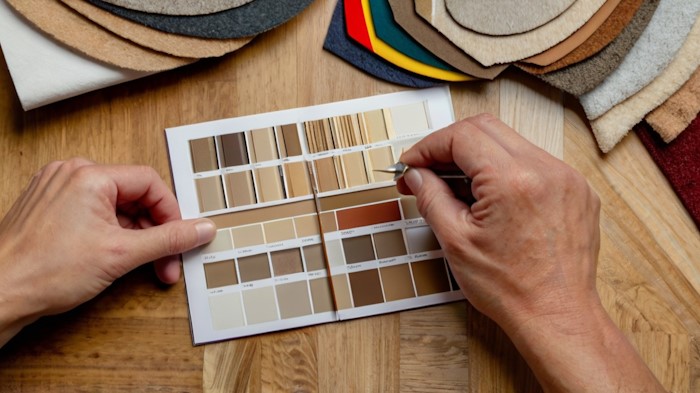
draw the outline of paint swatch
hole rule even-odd
[[[434,130],[448,125],[454,120],[447,88],[433,88],[198,124],[166,130],[175,185],[184,218],[209,217],[218,226],[217,237],[207,245],[184,255],[184,265],[194,344],[402,310],[463,299],[452,279],[436,238],[415,208],[415,199],[399,195],[391,176],[376,171],[395,162],[401,151]]]

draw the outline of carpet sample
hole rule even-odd
[[[599,117],[616,105],[640,90],[654,79],[667,67],[686,40],[700,11],[700,1],[676,0],[662,0],[647,27],[620,65],[598,86],[589,92],[579,97],[581,103],[589,119],[594,119]]]
[[[362,28],[366,29],[371,45],[367,48],[374,53],[385,60],[399,67],[416,74],[440,80],[449,81],[460,81],[471,80],[472,78],[468,76],[454,71],[442,69],[420,62],[394,49],[378,38],[375,31],[370,8],[369,0],[345,0],[346,22],[348,26],[356,26],[348,30],[352,39],[353,37],[352,32]]]
[[[591,121],[591,126],[602,151],[606,152],[612,149],[627,133],[632,127],[643,119],[645,115],[660,105],[681,87],[691,76],[700,64],[700,18],[694,24],[684,43],[668,66],[652,81],[637,92],[612,108],[601,116]]]
[[[52,39],[35,27],[18,13],[13,10],[5,1],[0,1],[0,45],[16,92],[23,109],[26,111],[85,93],[146,76],[152,73],[120,68],[103,63],[83,55]],[[45,59],[52,59],[48,63]]]
[[[542,52],[561,42],[572,34],[586,22],[603,4],[606,0],[585,0],[577,1],[556,18],[536,29],[528,32],[506,36],[491,36],[480,34],[465,28],[454,21],[447,12],[445,0],[414,0],[417,13],[464,51],[485,66],[514,62]]]
[[[542,67],[521,62],[518,66],[530,74],[539,75],[555,71],[576,63],[580,62],[598,53],[615,39],[632,19],[639,8],[645,0],[628,0],[620,2],[613,12],[605,21],[586,41],[562,58],[551,64]]]
[[[662,104],[651,112],[645,118],[646,122],[668,143],[675,139],[692,121],[700,112],[700,68],[698,68],[689,79],[681,88]]]
[[[205,38],[227,39],[254,36],[274,28],[288,21],[301,12],[310,4],[313,0],[256,0],[241,6],[212,14],[195,16],[179,16],[154,14],[131,10],[113,5],[100,0],[86,0],[91,3],[121,17],[161,31],[176,34]]]
[[[466,28],[482,34],[499,36],[517,34],[533,30],[545,24],[558,16],[573,4],[575,0],[471,0],[467,1],[461,0],[446,0],[446,6],[450,15],[457,23]]]
[[[204,1],[200,0],[104,0],[105,2],[128,9],[150,13],[169,15],[201,15],[214,13],[241,6],[253,0],[208,0]]]
[[[556,45],[541,53],[531,57],[522,60],[523,62],[542,66],[549,65],[562,58],[586,41],[608,18],[620,2],[622,0],[606,0],[604,4],[600,8],[585,24],[570,36]]]
[[[635,43],[646,27],[659,4],[660,0],[647,0],[638,10],[632,20],[615,40],[598,53],[582,61],[556,71],[538,76],[542,80],[562,90],[575,96],[580,96],[593,89],[601,83],[608,75],[614,71]]]
[[[88,20],[56,0],[7,0],[11,7],[21,14],[35,26],[56,40],[94,59],[119,67],[137,71],[163,71],[191,63],[196,59],[176,57],[154,51],[137,45],[127,40],[114,35]]]
[[[244,45],[251,41],[253,37],[238,38],[223,40],[191,37],[162,32],[122,18],[82,0],[60,0],[66,5],[90,20],[111,32],[145,47],[174,56],[196,58],[218,57],[239,49]]]
[[[405,86],[419,88],[431,87],[439,85],[437,81],[407,72],[379,58],[349,37],[346,32],[345,24],[344,0],[339,0],[334,11],[323,47],[325,49],[359,69],[380,79],[393,83]]]
[[[489,67],[485,67],[467,55],[458,47],[437,31],[416,13],[414,5],[412,1],[399,0],[388,0],[396,23],[419,43],[443,60],[459,70],[469,75],[480,78],[492,80],[508,67],[506,65],[496,65]]]
[[[700,160],[697,159],[700,155],[700,117],[696,117],[687,128],[672,142],[668,144],[664,143],[659,136],[652,131],[650,126],[643,122],[637,125],[634,129],[643,144],[667,179],[699,229],[700,229]]]

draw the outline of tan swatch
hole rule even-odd
[[[124,19],[83,0],[60,0],[80,14],[115,34],[148,48],[175,56],[195,58],[217,57],[236,50],[251,41],[253,37],[229,39],[209,39],[179,35],[164,32]]]
[[[549,49],[539,54],[521,61],[534,64],[541,66],[545,66],[559,60],[565,56],[587,40],[607,19],[615,9],[621,0],[606,0],[604,5],[579,29],[574,33],[563,41]]]
[[[685,82],[682,87],[662,104],[647,115],[645,119],[662,138],[667,143],[672,141],[685,130],[700,112],[700,69],[698,67],[688,81]]]
[[[523,63],[519,63],[518,67],[532,74],[538,75],[558,70],[586,59],[598,53],[615,39],[622,31],[632,19],[639,8],[645,0],[626,0],[619,3],[612,13],[604,22],[587,40],[560,59],[548,65],[542,67],[535,65]]]
[[[253,0],[157,0],[102,0],[108,3],[125,8],[150,13],[169,15],[200,15],[209,14],[237,7],[251,2]]]
[[[446,6],[452,18],[461,25],[478,33],[498,36],[516,34],[533,30],[545,24],[558,16],[573,4],[575,0],[446,0]]]
[[[92,58],[123,68],[140,71],[161,71],[178,67],[191,63],[195,59],[176,57],[161,53],[136,45],[129,41],[104,30],[65,6],[57,0],[8,0],[9,4],[38,28],[56,40]]]
[[[485,66],[513,62],[541,53],[567,38],[588,21],[599,8],[604,4],[605,0],[597,0],[575,1],[572,6],[550,22],[536,29],[524,33],[505,36],[491,36],[480,34],[465,28],[458,24],[451,18],[446,9],[445,0],[414,0],[417,13],[468,54]]]

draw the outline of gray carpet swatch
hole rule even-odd
[[[118,6],[129,9],[151,13],[170,15],[201,15],[213,13],[237,7],[245,4],[253,0],[103,0],[106,2]]]

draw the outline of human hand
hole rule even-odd
[[[175,283],[180,277],[179,254],[211,240],[215,234],[215,225],[207,219],[182,221],[176,199],[153,168],[138,166],[104,166],[82,159],[72,159],[67,161],[50,163],[37,173],[21,196],[0,223],[0,339],[0,345],[25,325],[41,316],[59,313],[70,309],[94,297],[118,278],[140,265],[154,260],[157,275],[164,283]]]

